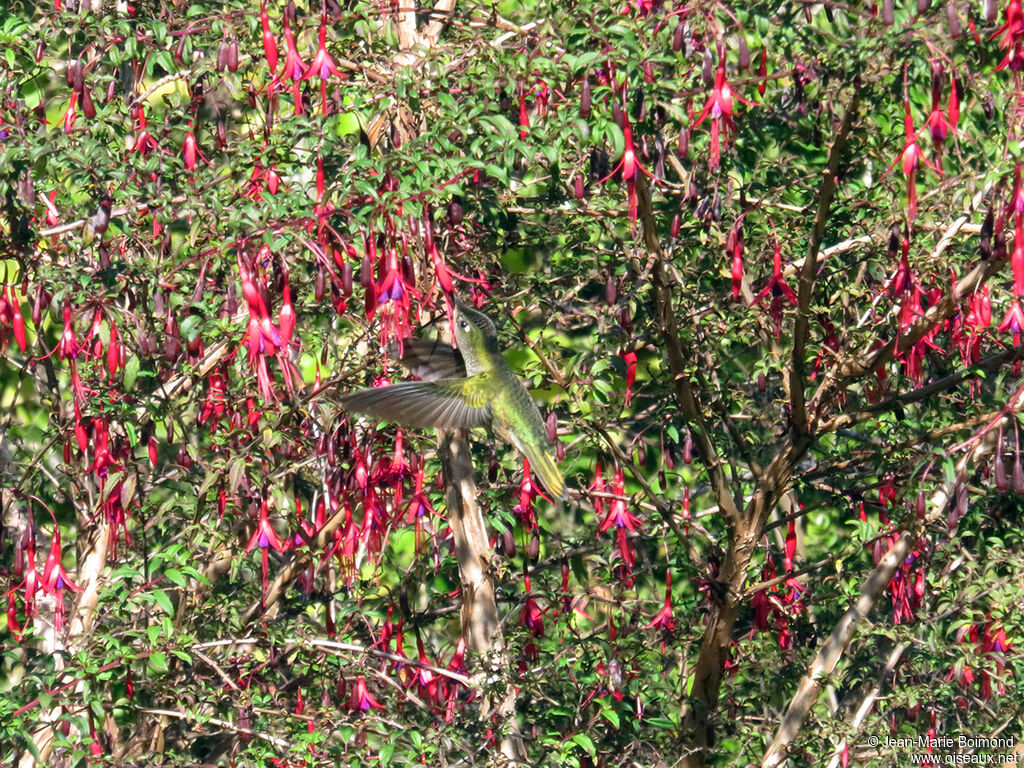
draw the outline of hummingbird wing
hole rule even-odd
[[[342,398],[341,403],[347,410],[364,414],[409,427],[453,429],[480,427],[490,424],[492,415],[486,399],[486,373],[474,377],[441,379],[436,381],[405,382],[386,387],[359,390]]]
[[[424,381],[435,381],[443,379],[466,377],[466,368],[461,354],[450,345],[439,340],[425,339],[406,339],[403,343],[399,361],[412,375]],[[389,354],[393,357],[399,355],[397,342],[392,342],[389,346]]]

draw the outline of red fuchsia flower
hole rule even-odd
[[[720,163],[721,143],[720,136],[728,146],[730,134],[736,130],[732,118],[740,114],[734,110],[734,99],[749,106],[757,106],[754,102],[747,101],[733,92],[726,78],[724,50],[719,46],[719,62],[711,95],[691,128],[691,131],[699,126],[705,119],[710,118],[710,170],[718,169]]]
[[[377,490],[372,486],[368,486],[362,501],[363,511],[363,519],[359,529],[359,540],[369,553],[374,554],[378,553],[382,550],[389,528],[384,515],[384,511],[377,494]]]
[[[1015,346],[1019,346],[1021,333],[1024,333],[1024,312],[1018,299],[1015,299],[1011,304],[997,330],[1000,332],[1010,331],[1013,335]]]
[[[919,286],[910,266],[909,261],[909,249],[910,245],[908,237],[904,235],[901,244],[901,254],[900,261],[893,276],[883,290],[888,290],[893,298],[898,298],[902,295],[910,292]],[[890,251],[894,250],[893,240],[896,236],[895,231],[890,239]]]
[[[63,310],[64,329],[58,347],[58,359],[62,360],[70,358],[73,359],[77,357],[79,350],[76,340],[72,318],[72,313],[70,304],[66,301]]]
[[[76,108],[78,92],[73,90],[63,120],[63,129],[66,133],[70,133],[77,117]]]
[[[192,171],[196,166],[198,158],[209,164],[209,160],[204,156],[198,148],[196,139],[190,125],[190,129],[186,134],[183,149],[184,164],[187,171]]]
[[[276,78],[276,73],[278,58],[278,54],[276,42],[271,30],[265,0],[261,0],[260,7],[260,18],[262,30],[262,41],[265,55],[271,75]]]
[[[773,608],[768,589],[761,589],[752,597],[752,607],[754,612],[753,625],[754,629],[763,632],[767,631],[770,627],[769,619],[772,614]],[[761,577],[762,581],[771,581],[777,576],[773,560],[769,556],[762,569]],[[773,593],[777,591],[777,584],[770,588]]]
[[[992,33],[989,39],[1002,35],[1002,39],[999,44],[1000,48],[1007,49],[1007,53],[995,70],[996,72],[1006,68],[1018,73],[1024,66],[1024,11],[1020,0],[1009,0],[1006,7],[1004,24]]]
[[[41,198],[47,211],[45,219],[48,226],[56,226],[60,220],[60,215],[54,203],[57,195],[57,190],[51,190],[47,195]]]
[[[776,338],[779,338],[781,331],[782,309],[782,297],[788,299],[795,307],[798,303],[797,296],[785,281],[782,269],[780,244],[773,223],[769,220],[773,233],[774,245],[772,274],[767,284],[752,302],[752,306],[756,306],[764,300],[767,296],[771,295],[769,314],[773,321]]]
[[[626,373],[625,382],[626,386],[625,397],[625,406],[629,407],[632,397],[632,389],[636,379],[637,363],[637,355],[635,351],[621,351],[620,355],[626,366]]]
[[[959,107],[956,91],[955,79],[951,79],[951,92],[949,102],[949,120],[940,107],[944,74],[941,64],[933,61],[932,68],[932,108],[926,123],[936,151],[937,167],[941,174],[942,168],[942,155],[944,143],[950,133],[959,133],[955,127],[958,119]]]
[[[415,301],[416,306],[422,301],[422,297],[415,284],[407,279],[396,247],[391,246],[384,249],[382,256],[384,277],[375,288],[374,292],[377,298],[377,308],[384,316],[384,321],[381,325],[381,340],[382,344],[389,339],[403,339],[412,335],[412,308]],[[369,237],[366,242],[372,242],[373,238]],[[368,252],[373,252],[374,248],[368,248]]]
[[[137,152],[144,157],[151,151],[157,148],[157,144],[156,140],[148,131],[143,107],[141,105],[136,108],[136,118],[137,122],[135,139],[129,148],[129,152]]]
[[[289,14],[287,8],[283,16],[283,25],[286,48],[286,56],[283,69],[279,78],[291,80],[295,115],[302,115],[303,109],[302,96],[300,92],[300,84],[303,78],[306,67],[297,50],[290,24]]]
[[[226,416],[226,389],[227,373],[225,368],[219,371],[211,371],[207,378],[207,393],[198,418],[198,423],[203,424],[212,419],[215,424]],[[155,440],[151,444],[155,446]],[[157,462],[154,457],[153,463]]]
[[[520,625],[526,627],[530,633],[536,637],[543,637],[545,633],[543,618],[544,611],[540,609],[539,605],[531,593],[531,585],[529,573],[525,574],[525,586],[527,598],[520,616]]]
[[[257,526],[247,545],[245,553],[249,554],[257,545],[261,550],[262,582],[262,595],[261,600],[265,598],[269,583],[268,575],[269,563],[269,549],[273,548],[282,553],[288,549],[288,544],[278,536],[269,520],[267,503],[265,499],[261,499]]]
[[[14,341],[17,345],[18,349],[24,352],[27,344],[27,340],[25,334],[25,318],[22,313],[22,304],[17,299],[17,294],[13,286],[4,286],[4,290],[3,295],[10,308],[10,323],[11,329],[14,333]]]
[[[515,515],[526,532],[531,532],[536,529],[537,522],[534,501],[538,494],[537,486],[533,483],[528,460],[523,458],[523,476],[518,489],[519,503],[513,509]]]
[[[364,677],[358,677],[354,685],[348,703],[349,710],[365,712],[371,709],[385,709],[382,705],[372,697],[367,688],[366,682]]]
[[[784,558],[784,568],[787,573],[793,570],[797,541],[795,525],[795,519],[790,519],[787,534],[785,541]]]
[[[301,78],[307,80],[315,76],[320,78],[320,84],[322,113],[327,114],[327,94],[326,89],[328,76],[332,74],[336,77],[342,77],[326,49],[326,6],[322,8],[318,39],[318,49],[316,55]]]
[[[663,608],[655,616],[643,629],[651,629],[656,628],[661,630],[667,634],[672,632],[675,627],[674,616],[672,606],[672,592],[671,569],[666,569],[666,589]]]
[[[59,633],[63,627],[65,620],[65,610],[63,590],[67,588],[80,593],[82,589],[73,583],[68,576],[61,563],[62,553],[59,528],[55,521],[51,547],[45,565],[40,586],[48,594],[54,595],[56,599],[54,626]]]
[[[332,74],[337,77],[341,76],[326,48],[326,8],[322,9],[318,38],[318,51],[302,77],[304,80],[316,76],[323,80]]]
[[[757,88],[759,95],[763,97],[766,89],[767,77],[767,50],[765,46],[762,49],[758,71],[759,82]]]
[[[460,691],[464,688],[463,684],[446,676],[440,682],[443,692],[443,698],[447,701],[445,718],[446,722],[452,722],[456,706],[458,704]],[[454,673],[462,675],[468,675],[468,670],[465,661],[465,656],[467,645],[465,636],[459,638],[455,652],[446,669]],[[467,698],[471,699],[475,696],[475,692],[471,692]]]
[[[6,593],[8,600],[8,627],[16,635],[16,639],[20,640],[22,631],[27,628],[31,620],[36,614],[36,593],[42,587],[43,577],[36,568],[35,533],[35,526],[31,509],[27,515],[27,524],[22,534],[15,543],[15,555],[13,573],[14,579],[19,582]],[[24,626],[19,626],[17,619],[17,607],[15,593],[24,588],[23,601],[26,621]]]
[[[916,174],[921,161],[938,174],[942,175],[941,169],[930,162],[923,154],[918,146],[911,113],[907,85],[907,74],[905,69],[904,76],[905,137],[905,143],[903,149],[879,180],[883,178],[891,172],[896,165],[902,161],[901,167],[907,179],[908,219],[912,221],[916,219],[917,207]]]
[[[977,293],[971,297],[971,308],[967,315],[966,323],[979,334],[987,328],[992,325],[992,303],[988,296],[988,286],[986,285]]]
[[[1015,239],[1013,251],[1011,255],[1011,266],[1013,277],[1013,294],[1016,299],[1024,296],[1024,215],[1017,214],[1014,230],[1015,234]]]
[[[731,272],[733,299],[735,300],[739,298],[742,286],[743,270],[744,241],[742,229],[742,222],[747,212],[743,212],[737,219],[727,236],[726,243],[726,251],[732,258],[732,268]]]
[[[411,499],[405,510],[406,523],[414,525],[414,538],[416,551],[420,551],[424,538],[424,523],[429,521],[431,516],[437,514],[423,489],[424,483],[423,465],[421,461],[415,475],[415,489]]]
[[[961,352],[965,365],[970,365],[980,361],[980,341],[982,333],[991,326],[991,303],[987,284],[978,292],[971,297],[969,310],[962,323],[967,327],[966,339],[961,343]]]
[[[618,549],[624,565],[628,571],[635,564],[635,554],[628,534],[639,530],[642,522],[627,509],[624,485],[624,473],[622,467],[617,467],[612,486],[612,493],[614,497],[609,506],[609,512],[598,528],[598,534],[605,532],[614,526],[616,530]]]
[[[521,83],[518,88],[520,138],[523,142],[528,138],[530,124],[528,111],[526,106],[525,91]]]
[[[421,637],[417,634],[417,645],[419,666],[413,668],[413,674],[411,685],[416,685],[418,698],[429,704],[435,705],[441,702],[438,693],[438,675],[426,667],[431,665],[426,655]]]
[[[638,171],[643,173],[656,182],[654,176],[641,164],[636,155],[631,125],[624,109],[621,114],[624,143],[623,155],[608,175],[596,182],[602,184],[621,170],[623,180],[627,185],[627,191],[629,207],[629,220],[634,223],[637,219],[636,179]],[[627,102],[625,85],[623,86],[621,95],[623,103]]]

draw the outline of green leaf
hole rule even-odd
[[[591,737],[586,732],[580,732],[573,735],[571,741],[581,747],[588,755],[593,756],[596,754],[596,747]]]
[[[140,362],[137,356],[133,355],[127,358],[124,369],[123,377],[124,387],[126,391],[133,391],[140,367]]]
[[[171,599],[162,589],[153,589],[155,590],[151,593],[154,600],[168,615],[172,616],[174,615],[174,611]]]

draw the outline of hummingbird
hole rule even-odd
[[[400,361],[410,372],[424,380],[398,383],[390,386],[358,390],[343,397],[342,405],[348,410],[413,428],[467,429],[475,427],[487,427],[523,454],[546,490],[557,500],[565,495],[565,484],[555,461],[545,425],[532,398],[500,352],[495,325],[487,316],[456,299],[454,331],[457,348],[425,340],[406,340]]]

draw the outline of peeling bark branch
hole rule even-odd
[[[492,553],[485,521],[476,500],[477,493],[469,444],[463,431],[438,430],[439,454],[444,472],[447,507],[447,519],[454,537],[463,595],[461,627],[469,648],[486,664],[493,665],[485,674],[500,673],[506,665],[506,654],[490,567]],[[488,720],[493,713],[505,725],[506,735],[501,742],[501,753],[512,762],[526,762],[526,752],[515,717],[516,705],[516,689],[510,685],[506,694],[497,701],[485,702],[481,708],[481,716]]]

